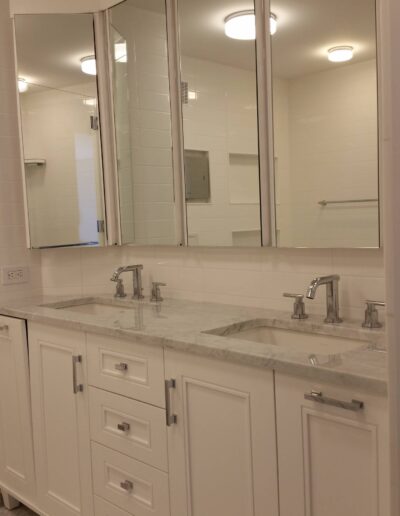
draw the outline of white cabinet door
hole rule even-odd
[[[325,384],[313,384],[312,381],[276,373],[276,397],[280,506],[282,516],[389,516],[389,481],[387,401],[384,397],[377,397]],[[322,394],[332,400],[345,402],[340,408],[307,400],[303,397],[313,391]],[[364,408],[356,412],[344,408],[353,400],[364,401]]]
[[[171,515],[179,516],[278,516],[276,447],[273,372],[167,350],[165,367],[167,378],[176,379],[176,388],[170,390],[171,402],[170,413],[176,414],[176,423],[168,427],[168,438],[170,465]]]
[[[28,355],[25,321],[0,316],[0,483],[2,487],[14,494],[18,494],[22,500],[35,504],[35,487],[31,414]]]
[[[39,501],[39,505],[43,511],[50,515],[59,516],[89,516],[93,514],[89,426],[88,419],[88,396],[85,369],[85,335],[82,333],[35,323],[29,323],[29,340],[34,443]],[[77,388],[80,384],[82,391]]]

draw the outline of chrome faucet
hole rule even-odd
[[[307,293],[307,298],[312,300],[315,299],[317,288],[322,285],[326,285],[327,314],[324,323],[341,323],[342,321],[339,315],[339,296],[338,287],[340,276],[336,275],[330,275],[328,276],[324,276],[313,279],[308,288]]]
[[[143,265],[139,264],[140,265],[135,265],[123,266],[116,269],[112,275],[111,280],[117,283],[116,292],[115,297],[125,297],[126,295],[124,291],[122,280],[120,279],[120,275],[125,272],[133,272],[133,292],[132,299],[143,299],[144,297],[142,294],[143,289],[142,286],[142,281],[141,272],[143,269]]]

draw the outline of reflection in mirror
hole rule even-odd
[[[272,41],[274,110],[275,170],[277,222],[277,243],[283,247],[379,247],[378,158],[377,78],[375,0],[335,0],[331,2],[316,0],[273,0],[272,9],[278,20],[278,30]]]
[[[174,189],[172,158],[171,116],[167,44],[165,1],[161,0],[128,0],[110,9],[110,33],[113,62],[113,85],[120,207],[122,243],[132,243],[140,245],[153,245],[176,244]]]
[[[257,104],[254,3],[235,0],[178,0],[181,53],[183,121],[184,134],[186,199],[188,232],[188,243],[192,246],[261,246]],[[245,9],[250,32],[240,33],[235,32],[236,20],[230,15]]]
[[[16,15],[15,21],[18,76],[24,160],[24,175],[26,187],[31,247],[35,248],[86,245],[98,246],[104,244],[104,219],[101,151],[100,146],[93,23],[93,15],[64,15]]]

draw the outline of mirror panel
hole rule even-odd
[[[254,14],[254,2],[232,0],[178,0],[178,12],[180,32],[185,173],[188,245],[193,246],[261,246],[257,94],[256,69],[256,50],[254,38],[249,40],[232,39],[225,34],[225,18],[237,11],[250,10]]]
[[[378,130],[376,24],[375,0],[335,0],[331,2],[316,0],[272,0],[271,9],[278,19],[278,31],[272,38],[275,185],[278,247],[293,247],[332,248],[339,247],[379,247]],[[327,59],[343,59],[352,55],[350,61],[334,62]],[[336,49],[328,55],[329,50],[337,47],[351,47]]]
[[[166,12],[164,0],[127,0],[110,9],[110,32],[113,66],[113,88],[115,127],[116,134],[120,211],[122,242],[140,245],[172,245],[177,244],[172,149],[170,93],[167,44]]]
[[[93,16],[88,14],[48,14],[44,15],[15,15],[15,24],[19,97],[24,161],[24,177],[26,189],[31,247],[36,248],[75,246],[104,246],[104,208],[101,149],[100,139],[96,72],[92,67],[91,74],[83,73],[81,59],[91,56],[85,66],[95,66],[95,57]]]

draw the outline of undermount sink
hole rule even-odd
[[[206,333],[223,336],[232,339],[245,340],[258,343],[278,346],[285,349],[285,350],[325,356],[337,355],[351,351],[365,346],[367,342],[337,336],[327,335],[302,331],[298,331],[265,325],[253,326],[250,322],[222,329],[212,330]]]
[[[125,301],[108,299],[88,298],[82,298],[84,299],[79,299],[68,302],[61,302],[45,305],[48,308],[89,315],[105,317],[112,316],[122,316],[136,311],[139,307],[143,307],[142,302],[139,306],[138,302],[127,300]]]

